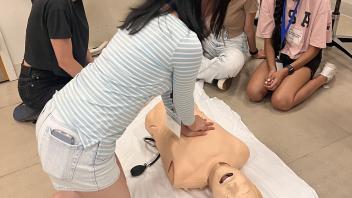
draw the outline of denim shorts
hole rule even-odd
[[[38,145],[38,151],[42,166],[44,172],[48,174],[55,189],[59,191],[95,192],[107,188],[116,182],[120,174],[120,170],[117,164],[115,154],[111,157],[103,159],[99,157],[100,148],[104,146],[99,142],[85,149],[80,140],[79,135],[75,132],[76,130],[69,127],[62,120],[59,114],[56,110],[52,100],[50,100],[46,105],[38,119],[36,127],[36,133]],[[73,143],[67,143],[53,134],[52,131],[59,131],[70,136],[74,139]]]

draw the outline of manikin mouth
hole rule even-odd
[[[223,175],[220,180],[219,183],[222,184],[223,183],[228,179],[234,175],[233,173],[228,173],[224,175]]]

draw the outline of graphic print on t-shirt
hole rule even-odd
[[[297,12],[293,19],[292,24],[286,35],[286,39],[287,41],[285,46],[280,52],[287,55],[292,59],[296,59],[303,53],[307,51],[310,46],[318,48],[326,48],[326,44],[332,41],[332,30],[331,4],[330,0],[300,0]],[[275,26],[274,16],[275,10],[275,4],[276,0],[262,0],[258,25],[257,30],[257,35],[258,37],[267,39],[272,37]],[[286,18],[286,25],[288,24],[290,17],[294,15],[294,10],[298,0],[287,0]]]
[[[302,44],[302,40],[304,37],[304,32],[306,32],[304,29],[308,28],[310,24],[311,18],[311,12],[305,11],[304,12],[304,17],[301,19],[297,20],[297,16],[294,16],[294,9],[293,11],[292,9],[288,11],[288,15],[291,19],[293,16],[293,20],[292,25],[287,33],[286,38],[287,42],[293,45],[294,45],[298,46],[301,42]]]

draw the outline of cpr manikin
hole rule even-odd
[[[148,113],[145,124],[148,131],[155,140],[157,148],[161,156],[163,166],[170,181],[174,187],[186,189],[202,189],[209,186],[212,191],[214,198],[262,198],[261,194],[254,184],[245,176],[239,171],[249,158],[249,150],[247,146],[216,123],[214,123],[215,129],[204,136],[192,137],[188,137],[182,136],[179,138],[170,131],[166,125],[166,115],[164,105],[160,103]],[[197,109],[195,113],[205,118],[207,117]],[[185,126],[182,130],[188,130]]]

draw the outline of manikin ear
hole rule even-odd
[[[174,184],[174,165],[173,161],[171,161],[168,169],[168,177],[170,181]]]
[[[159,102],[147,115],[145,121],[145,127],[150,134],[155,138],[156,135],[157,137],[159,132],[160,133],[162,128],[164,124],[165,116],[165,110],[164,106],[162,102]]]
[[[145,128],[151,136],[153,136],[153,132],[151,131],[149,126],[150,126],[151,119],[149,115],[148,113],[145,119]]]
[[[152,137],[156,137],[155,136],[159,131],[160,129],[161,128],[155,125],[149,125],[149,130],[148,128],[150,135],[151,133]]]
[[[262,198],[262,194],[261,193],[255,185],[255,188],[256,198]]]
[[[162,124],[161,120],[162,120],[160,117],[160,113],[154,109],[148,113],[145,119],[145,127],[147,131],[148,131],[151,136],[155,138],[155,136],[160,130]]]

